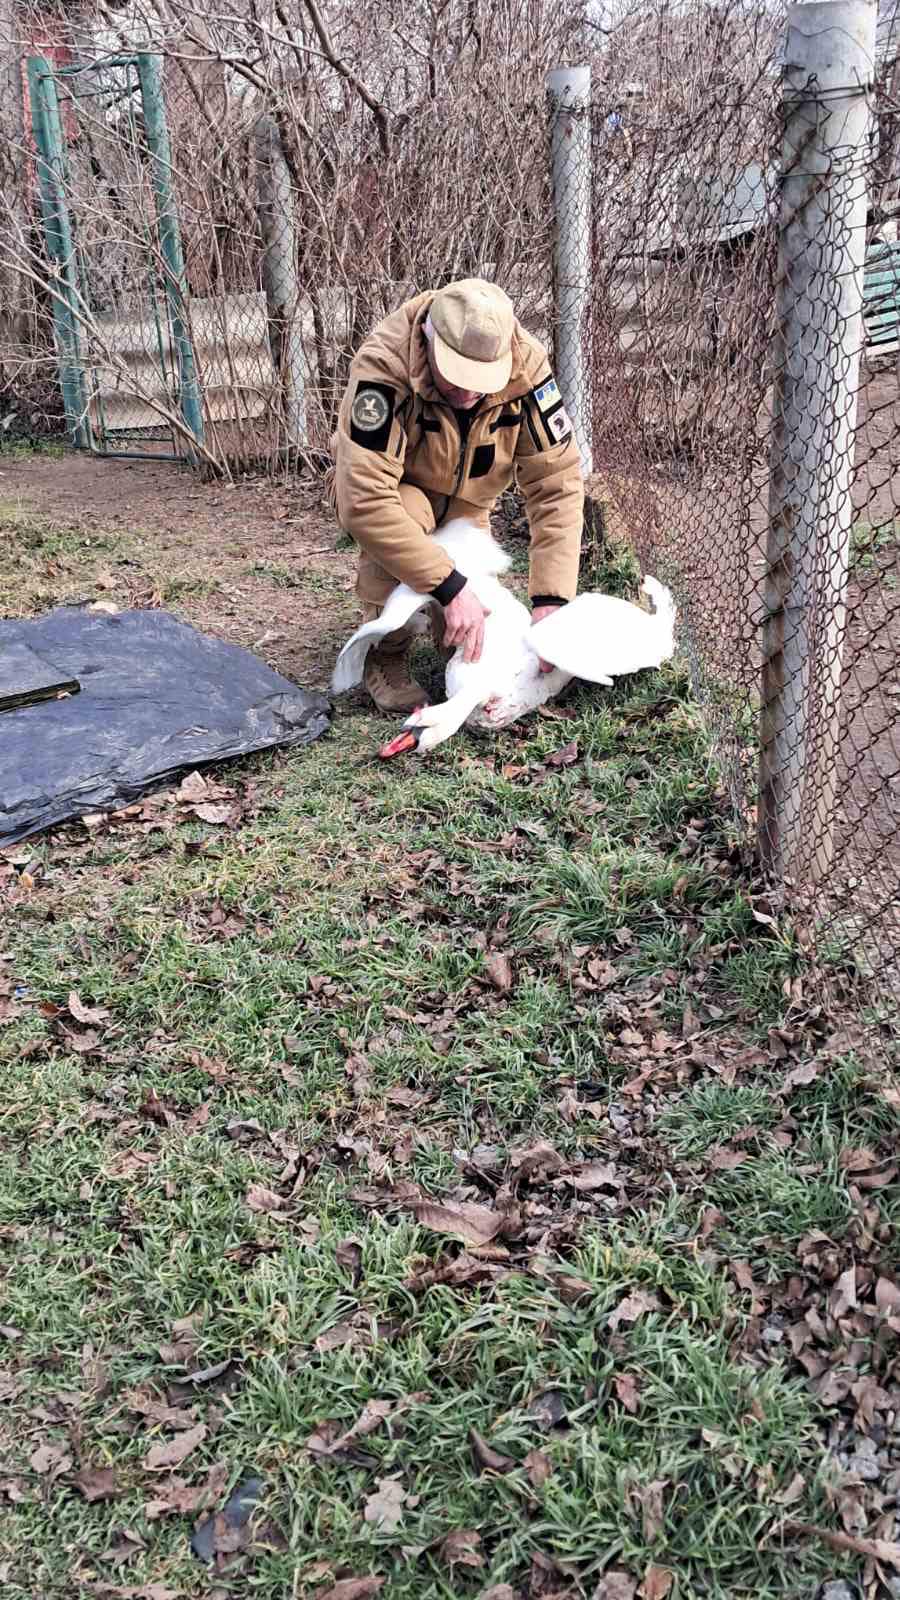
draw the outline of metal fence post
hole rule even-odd
[[[172,179],[171,151],[164,103],[162,61],[158,55],[142,52],[136,56],[142,99],[146,140],[151,159],[151,175],[156,204],[160,245],[165,267],[164,280],[179,371],[179,403],[186,425],[200,443],[204,440],[204,429],[201,399],[188,321],[186,272]]]
[[[758,838],[764,867],[779,886],[795,867],[819,877],[827,870],[832,854],[847,578],[853,514],[851,484],[862,324],[861,316],[867,211],[866,165],[869,159],[870,91],[874,70],[876,6],[868,0],[814,0],[789,9],[783,85],[783,134],[776,326],[772,354],[774,397],[770,458],[761,691]]]
[[[47,248],[52,268],[51,298],[62,394],[68,429],[73,443],[79,447],[90,447],[90,429],[84,389],[80,342],[75,304],[78,296],[74,247],[65,195],[63,133],[55,81],[50,63],[43,57],[30,57],[27,64],[33,135],[36,149],[36,166]]]
[[[591,401],[585,352],[590,306],[591,228],[591,66],[553,68],[548,74],[554,229],[554,288],[556,377],[572,422],[586,477],[593,471]]]
[[[257,206],[263,243],[262,273],[266,296],[270,347],[281,384],[290,446],[301,448],[307,443],[305,394],[306,382],[306,364],[301,335],[299,308],[300,289],[297,270],[293,187],[278,128],[273,118],[262,114],[254,130],[257,167]]]

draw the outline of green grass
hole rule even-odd
[[[58,438],[32,439],[10,439],[0,425],[0,463],[6,464],[26,462],[37,457],[45,459],[62,460],[69,454],[69,447],[66,441]]]
[[[0,535],[3,539],[4,559],[0,575],[0,613],[7,615],[26,615],[65,601],[75,595],[82,596],[98,575],[103,574],[120,550],[119,536],[100,530],[57,523],[35,510],[26,497],[0,496]]]
[[[163,604],[181,604],[187,599],[206,599],[220,591],[220,584],[216,579],[203,577],[196,574],[187,574],[171,578],[163,578],[159,586],[160,597]]]
[[[278,588],[298,588],[303,586],[302,575],[290,568],[277,563],[255,562],[247,569],[251,575],[265,578]]]
[[[813,1596],[820,1581],[856,1568],[816,1543],[783,1543],[782,1519],[839,1527],[827,1433],[834,1419],[783,1342],[768,1348],[730,1268],[741,1259],[774,1297],[779,1283],[816,1284],[798,1254],[817,1232],[877,1273],[896,1269],[897,1181],[867,1191],[865,1241],[844,1153],[866,1146],[883,1165],[897,1143],[898,1112],[871,1060],[847,1048],[809,1083],[785,1089],[789,1064],[768,1054],[768,1028],[795,1029],[800,1061],[821,1048],[822,1026],[798,1022],[789,981],[809,973],[789,931],[757,924],[700,718],[676,669],[568,697],[565,720],[542,718],[490,741],[463,737],[424,765],[376,762],[383,721],[341,710],[332,736],[307,750],[261,757],[218,774],[250,808],[240,827],[214,829],[167,806],[91,834],[78,825],[9,855],[43,865],[34,889],[11,889],[0,968],[0,1066],[3,1072],[0,1227],[7,1267],[3,1304],[9,1391],[0,1411],[4,1490],[0,1567],[13,1600],[158,1585],[190,1600],[221,1592],[267,1600],[320,1595],[342,1576],[377,1574],[386,1600],[456,1600],[507,1582],[525,1597],[533,1569],[558,1593],[592,1595],[605,1568],[624,1568],[639,1584],[653,1563],[673,1572],[672,1600]],[[147,1515],[168,1476],[144,1465],[149,1448],[179,1435],[128,1407],[146,1388],[208,1428],[176,1474],[194,1489],[222,1462],[230,1483],[251,1472],[263,1479],[265,1515],[280,1529],[217,1578],[190,1555],[191,1514]],[[480,1253],[415,1221],[411,1194],[517,1207],[519,1219]],[[555,1173],[522,1179],[522,1150],[544,1139],[563,1163],[612,1162],[623,1187],[581,1192]],[[346,1432],[373,1400],[397,1407],[343,1459],[316,1459],[306,1443],[318,1427]],[[72,1048],[81,1030],[49,1013],[73,992],[103,1016],[94,1051]],[[396,1529],[380,1529],[363,1515],[380,1479],[397,1478],[404,1501]],[[78,1464],[114,1469],[116,1498],[89,1503],[77,1489]],[[443,1540],[461,1530],[478,1535],[477,1566],[448,1565]],[[472,1458],[473,1427],[509,1465],[486,1473]],[[52,1482],[36,1449],[63,1446],[71,1462]],[[224,1374],[192,1390],[178,1379],[228,1360]],[[281,1196],[271,1215],[247,1204],[256,1184]],[[173,1324],[191,1317],[193,1344],[172,1352]],[[513,986],[497,987],[490,957],[508,955]],[[547,758],[575,739],[578,761],[556,768]],[[745,1153],[733,1171],[714,1165],[722,1146]],[[616,1315],[624,1300],[644,1296],[634,1321]],[[534,1482],[534,1450],[550,1471]]]
[[[867,577],[881,570],[890,560],[900,541],[900,520],[892,518],[877,524],[862,520],[855,522],[851,531],[850,568],[852,574],[857,577]],[[896,583],[896,575],[887,573],[886,578],[892,588]]]

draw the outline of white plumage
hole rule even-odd
[[[477,663],[465,663],[461,646],[456,649],[446,668],[447,701],[415,711],[404,726],[416,732],[418,753],[425,753],[450,737],[465,723],[488,730],[503,729],[554,696],[574,677],[609,686],[615,677],[658,666],[673,653],[675,610],[670,592],[651,577],[641,587],[655,605],[654,615],[620,598],[586,592],[533,626],[528,610],[500,583],[498,575],[508,570],[510,559],[484,530],[460,518],[434,536],[487,610],[482,657]],[[357,630],[338,656],[331,685],[334,694],[349,690],[361,683],[368,649],[434,603],[402,583],[393,590],[379,618]],[[540,658],[554,665],[549,673],[540,672]]]

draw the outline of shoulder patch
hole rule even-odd
[[[531,392],[529,398],[534,404],[534,424],[529,415],[529,424],[536,449],[541,451],[566,442],[571,437],[573,430],[571,421],[565,409],[557,382],[551,374]]]
[[[555,378],[551,375],[538,387],[533,391],[536,404],[541,414],[545,415],[561,402],[561,397]]]
[[[396,392],[391,386],[362,378],[358,383],[350,411],[350,433],[352,441],[366,448],[379,451],[385,449],[389,441],[396,403]]]
[[[545,418],[546,425],[557,443],[562,442],[572,433],[572,424],[563,405]]]

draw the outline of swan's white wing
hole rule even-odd
[[[608,683],[615,677],[659,665],[671,655],[674,647],[673,634],[674,606],[661,603],[656,615],[650,615],[634,605],[616,597],[586,593],[556,611],[529,630],[528,643],[543,659],[576,677],[596,683]],[[653,591],[654,599],[672,601],[667,592],[657,585]]]
[[[355,687],[362,681],[366,658],[370,649],[388,634],[405,625],[415,613],[431,602],[429,596],[417,593],[407,586],[400,584],[392,591],[380,616],[375,620],[360,627],[345,644],[337,659],[331,681],[331,692],[338,695]]]

